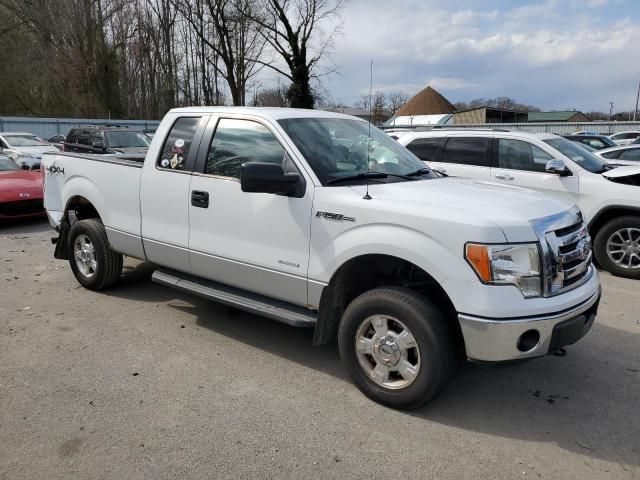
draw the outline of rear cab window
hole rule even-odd
[[[156,167],[163,170],[171,170],[178,171],[185,170],[186,163],[193,145],[194,139],[201,117],[182,117],[177,119],[172,126],[166,139],[156,163]]]

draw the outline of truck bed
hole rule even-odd
[[[44,155],[42,163],[45,170],[44,189],[45,206],[52,224],[56,225],[61,219],[67,203],[78,197],[87,199],[97,210],[106,228],[139,237],[141,226],[139,191],[143,162],[124,156],[86,154],[61,152]]]

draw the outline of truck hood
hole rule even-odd
[[[470,179],[450,177],[430,180],[369,185],[369,192],[378,205],[386,205],[384,210],[391,209],[407,214],[433,216],[441,216],[452,221],[500,228],[508,241],[535,241],[536,237],[531,225],[531,220],[541,218],[568,210],[572,205],[566,202],[552,199],[542,193],[516,187]],[[366,186],[358,186],[351,187],[359,193],[365,194]]]

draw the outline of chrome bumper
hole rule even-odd
[[[466,354],[469,359],[488,362],[509,361],[542,356],[550,353],[550,348],[555,349],[576,341],[588,332],[593,323],[601,294],[600,290],[584,302],[568,310],[543,316],[496,319],[485,318],[462,314],[458,315],[466,349]],[[571,328],[572,332],[567,338],[566,332],[559,331],[566,326]],[[526,332],[529,342],[518,342]],[[530,340],[539,334],[537,343]],[[560,345],[564,338],[572,339]],[[564,322],[571,325],[558,325]]]

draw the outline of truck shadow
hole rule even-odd
[[[591,333],[578,344],[568,347],[569,354],[566,358],[548,357],[525,363],[499,366],[465,363],[458,374],[438,398],[422,409],[404,414],[461,429],[523,441],[557,445],[565,450],[592,458],[634,466],[640,465],[640,416],[637,409],[640,404],[640,357],[638,353],[640,335],[596,323]],[[125,272],[121,287],[111,291],[110,295],[146,302],[168,302],[168,306],[193,317],[197,325],[251,346],[329,375],[346,382],[350,381],[341,365],[336,346],[312,347],[313,330],[295,328],[150,283],[151,266],[141,264]]]

